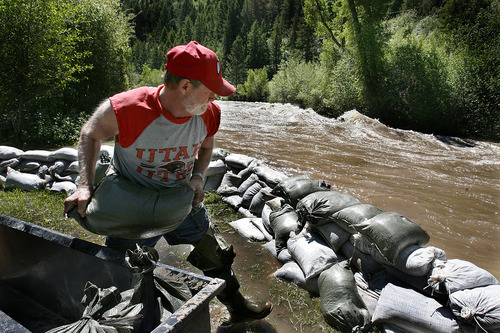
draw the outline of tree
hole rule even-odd
[[[259,24],[256,20],[252,26],[250,32],[248,36],[247,45],[247,60],[246,60],[248,68],[253,69],[262,68],[268,64],[268,53],[266,33],[261,29]]]

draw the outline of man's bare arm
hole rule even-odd
[[[193,168],[193,175],[200,172],[203,176],[207,169],[211,160],[214,143],[214,137],[209,137],[203,141]],[[193,200],[193,206],[198,206],[202,202],[204,197],[203,186],[203,178],[196,176],[192,176],[190,183],[191,188],[195,191],[195,196]]]
[[[84,124],[82,128],[78,145],[78,150],[80,174],[80,184],[77,190],[64,201],[64,215],[76,205],[79,213],[83,218],[85,215],[85,210],[92,193],[96,163],[99,156],[101,145],[101,141],[118,134],[118,126],[114,111],[109,100],[106,100],[98,107],[88,121]]]

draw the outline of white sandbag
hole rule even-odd
[[[243,193],[242,198],[242,204],[241,202],[242,207],[249,209],[247,208],[249,208],[253,198],[265,185],[265,184],[259,181],[257,181],[252,185]]]
[[[5,187],[10,188],[16,188],[24,190],[37,190],[43,188],[45,185],[45,180],[40,178],[35,174],[22,173],[13,169],[9,167],[7,169],[7,174],[5,183]]]
[[[341,193],[334,191],[319,191],[308,195],[299,201],[296,208],[303,223],[308,222],[313,226],[317,226],[333,222],[332,218],[333,214],[342,209],[360,203],[357,199],[348,194]]]
[[[254,160],[255,162],[255,158],[244,155],[243,154],[231,153],[225,157],[225,163],[231,168],[235,169],[239,169],[239,170],[247,168]]]
[[[479,328],[479,331],[496,332],[500,332],[500,285],[489,285],[489,286],[457,291],[450,295],[450,307],[457,318],[459,318],[465,322],[475,325]]]
[[[57,181],[68,181],[76,183],[77,179],[79,178],[79,174],[74,174],[74,173],[63,176],[55,173],[50,177]]]
[[[491,285],[499,285],[499,282],[492,274],[470,262],[458,259],[452,259],[445,261],[437,260],[433,262],[433,267],[429,275],[428,281],[429,285],[434,291],[446,293],[450,294],[460,290],[476,288]]]
[[[68,162],[63,160],[56,160],[49,168],[49,173],[52,175],[57,174],[59,175],[63,173],[68,165]]]
[[[11,158],[9,159],[8,159],[0,161],[0,173],[4,173],[7,171],[7,167],[16,168],[17,165],[21,162],[19,158]]]
[[[23,154],[23,150],[18,149],[18,148],[7,146],[1,146],[0,144],[0,160],[7,160],[13,158],[17,158],[19,157]]]
[[[369,283],[365,278],[365,277],[361,272],[356,272],[353,274],[357,289],[359,294],[366,306],[370,313],[373,314],[376,308],[380,294],[381,290],[372,288]]]
[[[102,162],[107,163],[111,162],[112,159],[114,154],[114,147],[112,146],[106,145],[102,145],[100,151],[99,158]]]
[[[224,161],[226,157],[226,156],[230,155],[228,154],[230,153],[221,148],[214,148],[212,152],[212,155],[211,160],[222,160]]]
[[[247,177],[240,185],[238,188],[238,192],[242,195],[253,185],[259,180],[258,176],[255,174],[253,173]],[[241,178],[243,178],[239,172],[238,176]]]
[[[79,162],[77,161],[72,161],[67,167],[65,171],[67,173],[79,173]]]
[[[330,247],[337,253],[340,248],[349,238],[350,234],[334,223],[329,223],[327,224],[321,225],[313,228],[313,230],[320,234]]]
[[[411,245],[401,252],[396,261],[394,266],[401,271],[406,274],[414,276],[426,276],[432,268],[433,263],[436,259],[444,261],[446,257],[445,251],[432,246],[426,247],[421,247],[417,245]]]
[[[243,207],[239,207],[237,211],[245,217],[251,218],[255,218],[256,216],[252,214],[249,210]]]
[[[254,172],[258,175],[260,179],[264,181],[269,187],[274,188],[278,183],[287,178],[288,178],[284,173],[276,170],[266,165],[259,165],[254,168]]]
[[[41,162],[40,161],[30,160],[22,160],[20,164],[18,166],[17,164],[16,170],[17,170],[23,173],[37,173],[38,170],[41,164]]]
[[[383,257],[393,264],[401,252],[410,245],[423,245],[427,243],[430,238],[426,231],[421,227],[400,214],[393,212],[383,212],[370,219],[355,225],[356,229],[375,246]]]
[[[263,222],[262,218],[252,218],[251,220],[254,225],[261,231],[267,241],[269,241],[273,239],[273,236],[268,232],[263,224]]]
[[[262,188],[252,199],[250,204],[249,209],[251,213],[257,216],[261,216],[263,208],[266,202],[276,197],[276,196],[271,193],[272,189],[271,188],[266,186],[266,187]]]
[[[211,161],[204,175],[205,177],[209,177],[215,175],[225,174],[227,170],[225,163],[222,160],[218,159],[220,160]]]
[[[403,288],[390,283],[381,292],[376,309],[372,317],[373,323],[387,323],[410,333],[460,333],[460,328],[450,309],[431,297],[427,297],[409,288]]]
[[[287,242],[287,248],[294,259],[302,269],[306,280],[308,280],[320,274],[321,272],[330,267],[338,261],[336,253],[321,238],[313,232],[310,232],[304,229],[300,234],[296,235],[291,234]]]
[[[50,158],[50,151],[40,150],[30,150],[23,152],[20,157],[25,160],[31,160],[43,162],[48,162],[53,160],[51,159]]]
[[[240,207],[241,207],[242,198],[238,195],[231,195],[226,197],[222,195],[221,199],[222,201],[227,203],[233,207],[233,208],[237,209]]]
[[[72,182],[68,181],[65,181],[61,182],[52,182],[51,184],[47,184],[47,189],[51,191],[63,192],[67,194],[68,196],[75,192],[77,188],[77,186]]]
[[[78,150],[74,148],[61,148],[57,150],[49,153],[49,159],[52,160],[65,160],[71,162],[76,161],[78,158]]]
[[[306,280],[303,272],[299,265],[293,261],[289,261],[277,270],[275,271],[274,275],[275,277],[295,284],[301,288],[309,292],[315,296],[319,295],[318,276],[310,279]]]
[[[355,228],[355,225],[359,224],[366,220],[370,219],[384,211],[378,208],[368,204],[356,204],[351,206],[344,208],[333,214],[332,218],[335,223],[348,232],[352,234],[359,231]]]
[[[294,261],[293,257],[291,256],[289,252],[286,248],[279,252],[277,255],[275,242],[274,238],[263,245],[263,247],[269,251],[271,255],[283,264],[290,261]]]
[[[264,235],[258,227],[253,223],[251,218],[243,218],[235,221],[229,222],[230,226],[234,228],[239,234],[247,240],[251,242],[256,242],[265,241],[266,239]]]
[[[278,197],[273,199],[266,202],[263,208],[261,215],[262,221],[264,226],[268,232],[272,235],[274,235],[274,232],[272,228],[270,219],[270,215],[273,211],[277,211],[280,210],[284,202],[282,198]]]

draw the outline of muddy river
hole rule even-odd
[[[326,180],[336,191],[350,194],[364,203],[368,203],[386,211],[398,212],[424,228],[431,235],[429,244],[443,249],[449,259],[454,258],[470,261],[487,270],[500,279],[500,144],[484,142],[473,142],[390,128],[376,120],[363,116],[355,111],[351,111],[336,119],[331,119],[320,116],[311,110],[305,110],[292,105],[220,101],[222,112],[221,128],[216,136],[216,147],[254,157],[290,176],[306,175],[311,178]],[[274,298],[271,289],[275,279],[272,274],[280,265],[275,259],[259,250],[259,246],[244,241],[237,235],[226,235],[236,248],[237,255],[235,268],[250,296]],[[285,302],[277,306],[266,322],[271,324],[272,329],[264,328],[262,332],[276,331],[281,332],[321,332],[325,330],[325,322],[301,328],[301,324],[308,315],[293,313],[295,307]],[[249,277],[256,268],[260,268],[263,279],[256,281]],[[212,315],[219,310],[215,306]],[[217,327],[217,332],[226,332]]]

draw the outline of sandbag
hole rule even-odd
[[[279,255],[276,251],[276,246],[275,239],[271,239],[271,240],[264,244],[263,245],[264,248],[269,251],[271,255],[283,264],[294,260],[290,253],[286,248],[279,252]]]
[[[53,160],[51,159],[50,158],[50,151],[40,150],[29,150],[24,152],[19,156],[23,159],[26,160],[30,160],[42,162],[48,162]]]
[[[9,167],[7,169],[7,174],[5,183],[5,187],[10,188],[16,188],[29,191],[32,190],[37,190],[42,189],[45,185],[45,180],[40,178],[35,174],[22,173],[13,169]]]
[[[274,235],[274,232],[271,226],[270,218],[270,214],[274,211],[276,211],[280,210],[283,204],[283,200],[281,197],[277,197],[266,202],[262,210],[261,216],[263,224],[267,231],[272,235]]]
[[[329,224],[324,224],[313,228],[313,230],[317,232],[327,243],[336,253],[340,248],[349,238],[350,234],[344,230],[334,223],[327,223]]]
[[[135,239],[149,238],[170,232],[180,225],[191,210],[194,192],[187,184],[177,187],[167,188],[160,190],[148,188],[134,183],[117,174],[111,174],[105,178],[97,188],[86,210],[86,218],[81,218],[74,208],[69,212],[68,216],[75,218],[80,225],[93,233],[116,237]]]
[[[258,175],[260,179],[264,181],[268,186],[272,188],[276,186],[279,182],[287,178],[288,178],[285,174],[270,167],[266,165],[259,165],[254,168],[254,172]]]
[[[406,274],[413,276],[426,276],[431,269],[433,264],[436,259],[444,261],[446,259],[446,255],[444,251],[438,248],[432,246],[426,247],[421,247],[417,245],[411,245],[402,251],[397,258],[394,266],[399,270]]]
[[[257,181],[246,190],[242,196],[242,201],[241,206],[248,209],[249,208],[253,198],[253,197],[266,185],[261,182]]]
[[[235,221],[229,222],[230,226],[234,228],[239,234],[247,240],[251,242],[256,242],[265,241],[266,237],[258,227],[253,223],[252,218],[243,218]]]
[[[273,229],[276,242],[276,250],[278,255],[287,245],[287,242],[290,236],[290,232],[297,234],[302,230],[303,226],[299,219],[297,212],[290,205],[286,204],[278,211],[270,213],[270,221],[272,229]]]
[[[454,315],[467,323],[475,325],[479,328],[479,331],[496,332],[500,332],[500,285],[491,285],[483,287],[456,291],[450,295],[450,307]]]
[[[499,285],[500,283],[492,274],[470,262],[458,259],[451,259],[446,261],[436,260],[430,273],[428,279],[429,286],[436,292],[441,293],[446,293],[450,294],[460,290],[476,288],[491,285]]]
[[[222,201],[227,203],[233,207],[233,208],[237,209],[241,207],[242,199],[243,198],[238,195],[231,195],[226,197],[222,195],[221,199]]]
[[[366,275],[366,276],[370,277],[377,272],[383,269],[383,266],[379,263],[375,261],[371,255],[362,252],[355,248],[351,241],[346,241],[341,247],[339,252],[346,257],[349,261],[350,265],[354,267],[359,271]]]
[[[224,161],[225,159],[229,154],[230,153],[221,148],[214,148],[212,152],[211,160],[213,161],[216,160],[222,160]]]
[[[346,231],[352,234],[358,232],[355,225],[359,224],[368,219],[370,219],[379,214],[384,212],[378,208],[368,204],[357,204],[349,207],[344,208],[333,214],[332,218],[334,222]]]
[[[254,168],[257,164],[257,161],[254,161],[250,163],[249,166],[244,169],[240,170],[237,174],[242,180],[243,181],[247,180],[248,178],[249,177],[254,174]]]
[[[52,160],[65,160],[69,162],[77,161],[78,157],[78,150],[74,148],[70,148],[66,147],[68,148],[61,148],[55,151],[49,153],[49,159]]]
[[[269,241],[273,239],[273,237],[267,230],[263,223],[263,219],[261,218],[252,218],[251,222],[261,231],[267,241]]]
[[[258,176],[255,174],[253,173],[247,177],[240,185],[238,188],[238,192],[242,195],[253,185],[259,180]],[[238,176],[241,178],[243,178],[242,177],[239,172]]]
[[[327,245],[322,238],[313,232],[309,232],[305,228],[300,234],[296,235],[292,232],[290,237],[287,242],[287,248],[294,259],[301,268],[304,274],[305,279],[308,280],[320,274],[321,272],[330,267],[338,261],[337,255],[332,248]]]
[[[228,154],[225,158],[225,162],[230,168],[239,170],[247,168],[254,160],[255,162],[255,158],[244,155],[243,154],[231,153],[232,154]]]
[[[16,170],[21,172],[24,173],[37,173],[38,170],[42,162],[38,161],[23,160],[16,168]]]
[[[348,194],[344,194],[334,191],[320,191],[308,195],[302,199],[297,204],[297,210],[301,220],[303,223],[308,222],[313,226],[318,226],[332,222],[332,215],[341,209],[360,203],[357,199]]]
[[[52,182],[48,184],[47,184],[46,188],[51,191],[63,192],[67,194],[68,196],[72,194],[76,191],[77,187],[74,183],[74,182],[67,181],[63,181],[61,182]]]
[[[273,188],[273,194],[285,198],[286,202],[292,206],[292,207],[296,207],[299,200],[312,193],[320,191],[330,191],[331,187],[326,181],[322,180],[315,180],[302,176],[294,177],[283,180],[279,183]]]
[[[410,333],[457,333],[461,332],[459,326],[450,309],[431,297],[427,297],[409,288],[403,288],[390,283],[382,290],[372,319],[374,323],[379,323],[390,324]]]
[[[277,278],[282,279],[286,281],[291,282],[310,293],[314,296],[319,296],[318,276],[311,278],[306,280],[303,272],[300,266],[294,261],[290,261],[285,263],[282,267],[275,271],[273,275]]]
[[[263,208],[266,202],[276,197],[271,192],[271,188],[266,186],[266,187],[262,188],[252,199],[250,204],[249,209],[251,213],[257,216],[261,216]]]
[[[349,267],[348,261],[342,261],[335,264],[320,274],[318,281],[321,311],[323,316],[328,324],[334,328],[343,332],[350,332],[355,328],[360,328],[364,327],[370,323],[370,314],[365,304],[361,298],[356,288],[353,274]]]
[[[241,182],[241,178],[238,176],[230,172],[227,172],[223,177],[223,178],[219,187],[217,188],[216,193],[222,196],[227,196],[232,195],[239,194],[238,189],[239,186]]]
[[[1,161],[0,162],[0,173],[2,173],[6,172],[7,168],[7,167],[14,168],[21,162],[19,158],[12,158]]]
[[[0,160],[6,160],[20,157],[23,153],[23,151],[17,148],[8,146],[1,146],[0,144]]]
[[[401,251],[411,245],[423,245],[427,243],[430,238],[426,231],[418,225],[398,213],[392,212],[383,212],[370,219],[355,225],[356,229],[373,244],[383,257],[393,264],[394,264]]]
[[[77,161],[72,161],[67,167],[65,171],[67,173],[79,173],[79,162]]]
[[[216,175],[225,174],[227,170],[225,163],[222,160],[218,159],[220,160],[211,161],[205,173],[205,177],[208,177]]]

